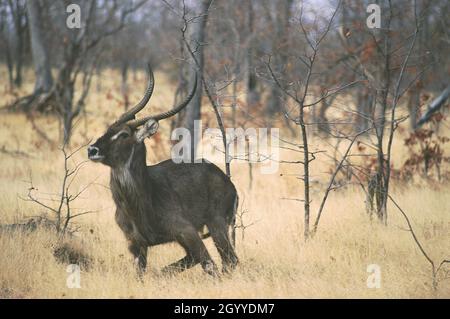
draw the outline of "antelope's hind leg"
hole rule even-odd
[[[134,258],[135,265],[139,279],[142,279],[142,277],[146,270],[147,262],[147,255],[148,247],[145,247],[135,242],[131,242],[129,245],[129,250],[133,256]]]
[[[210,232],[217,249],[221,257],[223,266],[223,272],[229,272],[235,268],[238,263],[238,258],[236,254],[230,239],[228,230],[229,226],[225,219],[220,217],[216,217],[212,222],[208,223],[208,228]]]
[[[204,271],[210,275],[215,276],[219,275],[217,267],[211,258],[204,244],[195,228],[191,226],[187,226],[180,231],[176,237],[177,242],[183,247],[186,252],[186,256],[179,260],[163,268],[162,272],[167,273],[180,272],[190,268],[200,263]]]

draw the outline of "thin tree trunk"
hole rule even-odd
[[[9,36],[9,27],[7,23],[6,24],[7,10],[6,8],[2,8],[0,12],[0,33],[1,39],[4,43],[5,47],[5,59],[7,67],[8,73],[9,86],[9,90],[12,90],[14,85],[13,68],[13,63],[11,53],[10,41]]]
[[[416,86],[413,86],[410,90],[408,96],[409,94],[408,103],[408,111],[410,119],[410,128],[413,132],[415,130],[417,121],[417,117],[420,104],[420,88]]]
[[[245,65],[246,69],[245,74],[246,98],[247,106],[250,107],[260,102],[260,95],[257,89],[257,79],[254,68],[253,55],[254,57],[254,41],[250,40],[248,43],[247,51],[245,57]],[[253,5],[251,0],[246,0],[247,8],[246,12],[247,14],[246,20],[247,36],[252,38],[254,33],[254,12]]]
[[[16,58],[16,70],[14,82],[15,85],[20,88],[22,84],[22,75],[23,55],[23,38],[21,34],[18,34],[18,36],[16,50],[15,54]],[[23,31],[18,31],[21,32]]]
[[[121,69],[121,93],[124,101],[124,105],[125,111],[127,111],[129,107],[129,96],[128,81],[128,77],[129,63],[125,60],[122,64]]]
[[[27,11],[29,22],[30,33],[32,52],[33,60],[35,71],[36,79],[35,81],[34,94],[46,93],[50,91],[53,85],[53,81],[47,47],[44,42],[44,34],[41,23],[42,19],[41,9],[39,1],[29,0],[27,2]]]
[[[186,67],[180,66],[178,70],[178,85],[174,95],[174,100],[173,105],[174,107],[179,104],[182,99],[188,94],[188,82],[187,78],[188,74],[187,73],[188,69]],[[171,131],[173,131],[176,127],[180,127],[184,121],[186,113],[186,109],[183,109],[175,116],[171,118]],[[180,57],[185,57],[185,45],[182,37],[180,37]]]
[[[309,238],[310,231],[309,227],[310,223],[310,196],[309,190],[310,192],[309,177],[309,153],[308,140],[306,126],[304,122],[304,109],[302,105],[300,108],[300,124],[302,137],[304,157],[303,158],[304,164],[303,162],[304,174],[303,178],[304,184],[304,236],[305,240]]]
[[[364,131],[368,129],[369,124],[369,120],[373,106],[373,95],[368,87],[364,85],[361,89],[358,90],[357,104],[356,125],[356,132]]]
[[[96,80],[96,90],[97,92],[101,92],[102,90],[102,70],[100,64],[101,63],[98,63],[95,68]]]
[[[195,21],[192,32],[191,40],[193,43],[192,47],[196,49],[194,53],[196,59],[198,63],[198,70],[193,70],[191,73],[191,83],[194,82],[195,72],[198,72],[201,79],[204,69],[204,54],[203,45],[205,41],[205,36],[206,32],[205,28],[207,22],[208,10],[213,0],[203,0],[201,3],[200,9],[197,15],[199,17]],[[195,121],[200,120],[203,85],[197,85],[197,90],[189,105],[186,109],[186,113],[183,126],[187,128],[191,135],[191,161],[194,162],[196,154],[195,153],[196,145],[198,141],[194,138],[195,134]]]
[[[5,54],[6,66],[8,70],[8,75],[9,89],[12,90],[14,86],[14,66],[11,54],[11,48],[8,33],[8,26],[6,25],[4,26],[3,26],[6,30],[2,37],[5,44]]]
[[[381,59],[383,67],[381,77],[381,99],[379,105],[378,119],[375,124],[376,128],[377,142],[377,177],[379,180],[378,187],[379,196],[381,197],[380,204],[377,208],[377,214],[380,221],[386,225],[387,225],[387,206],[389,175],[388,171],[389,169],[389,161],[386,162],[383,146],[386,123],[386,113],[388,109],[388,99],[391,82],[391,58],[390,51],[391,47],[390,26],[392,15],[392,11],[391,11],[384,30],[383,43],[383,55]],[[392,10],[390,3],[388,8]]]
[[[272,50],[283,52],[273,58],[275,58],[275,64],[280,71],[286,66],[288,61],[289,39],[289,25],[292,12],[291,8],[292,6],[293,0],[289,0],[282,2],[283,4],[280,9],[280,13],[273,22],[274,28],[276,35],[272,44]],[[286,100],[286,96],[282,93],[276,85],[272,85],[267,105],[267,114],[269,117],[269,125],[274,115],[284,112],[283,111]],[[295,130],[291,127],[291,122],[286,116],[282,116],[284,123],[291,133],[293,137],[295,134]],[[272,17],[272,16],[269,12],[267,16]]]
[[[17,0],[16,1],[10,0],[8,2],[13,18],[14,27],[16,32],[17,41],[15,49],[15,73],[14,84],[19,88],[22,84],[22,71],[25,40],[27,28],[27,21],[25,9],[25,5]],[[25,20],[25,23],[22,21]]]
[[[6,59],[8,71],[8,75],[10,88],[12,90],[14,86],[14,69],[13,62],[11,54],[11,50],[10,48],[8,39],[4,42],[6,42],[6,50],[5,55],[6,53]]]

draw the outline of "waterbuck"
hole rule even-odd
[[[230,240],[229,231],[234,223],[238,201],[237,191],[229,178],[217,166],[204,160],[200,163],[185,163],[175,164],[171,159],[151,166],[146,166],[146,154],[145,139],[155,134],[158,128],[158,121],[171,117],[187,106],[196,91],[197,81],[196,77],[192,90],[185,100],[171,110],[163,113],[135,120],[135,116],[148,102],[154,89],[154,77],[150,66],[148,66],[149,79],[147,88],[143,98],[138,104],[120,116],[118,120],[109,127],[104,135],[88,148],[88,156],[90,160],[104,164],[111,168],[110,187],[116,207],[115,219],[128,241],[129,249],[137,265],[139,274],[144,273],[147,262],[147,250],[150,246],[176,241],[187,251],[185,257],[165,267],[162,272],[175,272],[190,268],[199,263],[208,274],[217,275],[217,268],[206,248],[199,233],[206,227],[216,246],[221,257],[224,271],[229,271],[236,266],[238,259]]]

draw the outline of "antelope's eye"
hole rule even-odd
[[[130,137],[128,136],[130,135],[126,132],[121,132],[118,137],[122,139]]]

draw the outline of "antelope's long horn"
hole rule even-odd
[[[159,114],[146,117],[139,119],[133,120],[129,122],[128,123],[129,126],[136,127],[140,126],[146,123],[149,119],[153,119],[157,121],[168,118],[178,113],[179,112],[188,105],[191,100],[195,94],[196,93],[197,85],[197,74],[195,73],[194,85],[191,91],[184,101],[179,104],[179,105],[168,111]]]
[[[148,82],[146,90],[144,95],[140,102],[135,105],[134,107],[122,114],[115,124],[119,124],[135,119],[135,115],[140,111],[143,109],[150,99],[152,95],[154,87],[154,75],[151,67],[150,64],[147,65],[148,69]]]

